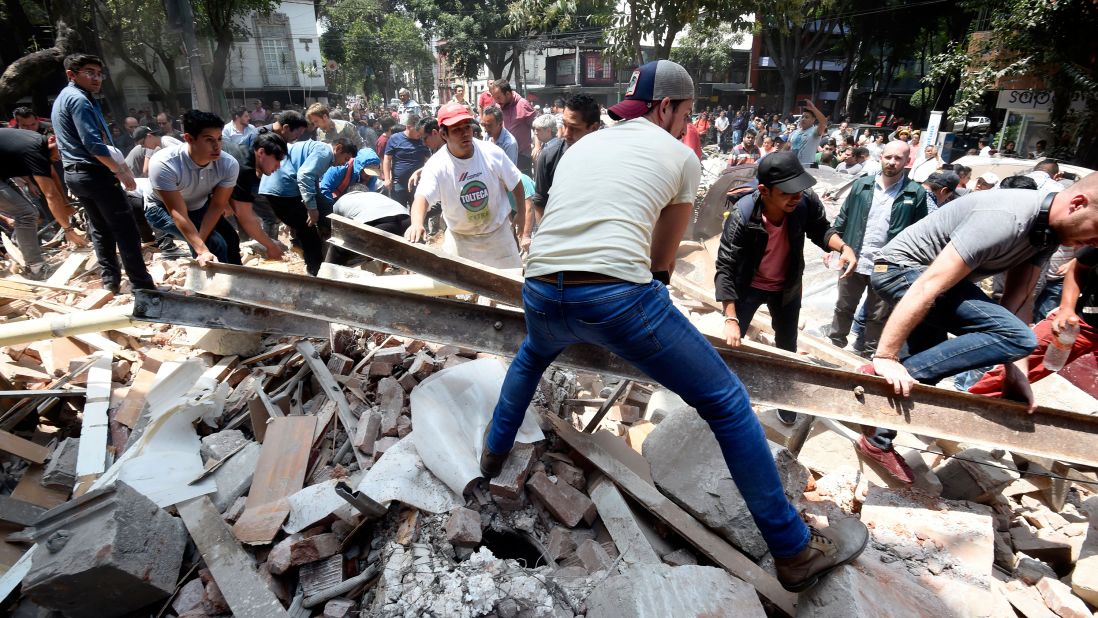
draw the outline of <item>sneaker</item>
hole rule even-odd
[[[191,252],[180,248],[172,238],[168,236],[164,236],[156,241],[156,245],[160,250],[162,257],[169,259],[189,257]]]
[[[801,592],[815,586],[823,576],[840,566],[851,562],[859,556],[867,545],[869,534],[865,525],[857,519],[850,518],[837,521],[822,531],[809,527],[811,535],[808,545],[797,555],[787,558],[775,558],[778,579],[784,588],[792,592]]]
[[[500,474],[505,463],[510,453],[496,454],[490,451],[487,446],[487,437],[492,425],[490,421],[485,430],[482,439],[482,451],[479,464],[482,475],[485,479],[489,479],[494,478]]]
[[[798,418],[798,413],[791,411],[777,408],[776,413],[778,419],[783,425],[790,426],[794,425]]]
[[[913,471],[903,458],[893,449],[886,450],[879,448],[868,442],[864,435],[859,438],[856,448],[859,454],[888,473],[891,477],[900,482],[909,485],[913,484],[915,479]]]

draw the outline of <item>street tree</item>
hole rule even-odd
[[[194,11],[200,32],[209,36],[214,45],[209,75],[210,85],[216,90],[223,89],[231,50],[234,40],[251,34],[243,17],[255,12],[266,16],[280,5],[279,0],[193,0]]]
[[[966,5],[971,11],[985,11],[990,17],[987,30],[974,32],[963,42],[934,58],[933,68],[926,77],[928,84],[937,85],[957,79],[959,86],[948,113],[954,118],[965,118],[980,105],[986,92],[1020,83],[1026,86],[1042,86],[1053,93],[1049,127],[1050,148],[1054,156],[1071,157],[1091,166],[1098,164],[1098,85],[1095,68],[1098,57],[1098,5],[1090,0],[1009,0],[993,3],[987,0],[970,0]],[[1071,113],[1072,100],[1077,98],[1085,101],[1081,112]],[[1080,152],[1071,153],[1076,143],[1081,146]]]
[[[403,0],[400,5],[437,40],[439,51],[445,54],[448,63],[457,76],[468,79],[476,78],[482,65],[486,67],[493,78],[510,78],[514,75],[516,54],[521,53],[521,38],[508,29],[510,22],[508,0]]]
[[[745,0],[629,0],[618,5],[609,19],[605,36],[610,54],[619,59],[638,64],[643,63],[642,42],[649,38],[655,46],[655,59],[669,59],[676,39],[688,27],[704,32],[711,32],[721,26],[734,33],[749,26],[747,16],[757,10],[759,3]]]
[[[159,0],[93,0],[93,7],[103,34],[103,43],[113,57],[121,61],[146,84],[155,97],[173,114],[179,110],[177,95],[177,61],[180,56],[181,42],[178,34],[167,32],[166,17]]]

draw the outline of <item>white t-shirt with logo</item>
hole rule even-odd
[[[521,181],[520,171],[497,145],[473,139],[473,156],[468,159],[459,159],[450,154],[448,148],[443,147],[426,162],[415,195],[424,197],[429,204],[441,202],[444,216],[448,229],[461,235],[487,235],[508,223],[511,210],[506,194]]]

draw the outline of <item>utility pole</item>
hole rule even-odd
[[[195,27],[195,21],[191,0],[164,0],[169,29],[181,32],[184,46],[188,57],[191,76],[191,95],[193,108],[216,113],[218,112],[213,92],[203,68]]]

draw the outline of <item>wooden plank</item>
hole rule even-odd
[[[106,469],[106,458],[108,430],[108,411],[111,392],[111,380],[112,368],[110,355],[102,354],[95,361],[88,373],[87,393],[81,428],[81,436],[77,457],[76,474],[78,478],[96,477]]]
[[[250,365],[265,361],[294,351],[294,343],[289,343],[276,346],[258,355],[240,361],[242,365]]]
[[[53,285],[66,285],[72,277],[76,275],[86,261],[90,253],[89,251],[75,251],[69,255],[61,265],[46,279],[46,283]]]
[[[591,499],[595,504],[600,517],[619,551],[625,564],[662,564],[661,560],[636,521],[629,506],[615,484],[600,473],[596,473],[588,483],[588,492]]]
[[[149,369],[149,364],[147,360],[140,365],[127,395],[114,416],[114,420],[132,429],[136,426],[137,422],[144,407],[146,397],[148,392],[155,380],[157,374]]]
[[[192,539],[195,543],[234,616],[238,618],[276,618],[288,616],[281,604],[258,574],[254,560],[233,537],[232,532],[208,497],[204,496],[175,505]]]
[[[114,297],[113,293],[106,289],[95,289],[87,292],[84,297],[76,304],[76,308],[84,311],[101,308]]]
[[[598,445],[593,436],[579,432],[568,423],[552,415],[545,415],[560,437],[643,507],[669,526],[715,563],[754,587],[760,595],[789,616],[795,615],[796,595],[785,590],[774,576],[767,572],[737,550],[726,541],[694,518]]]
[[[323,393],[337,404],[337,417],[349,437],[357,434],[357,420],[354,416],[341,387],[336,381],[326,366],[321,360],[314,346],[309,341],[302,341],[297,344],[298,351],[303,357],[314,373]],[[352,449],[361,469],[366,471],[373,461],[358,449]]]
[[[316,420],[313,416],[274,417],[268,425],[265,439],[260,452],[244,512],[233,528],[233,532],[241,542],[249,544],[267,544],[273,540],[289,511],[289,507],[284,499],[302,488],[307,472]]]
[[[42,485],[41,481],[45,465],[35,464],[28,467],[13,491],[11,497],[48,509],[58,506],[66,502],[71,494],[70,490],[54,487],[47,487]]]
[[[0,451],[8,453],[37,464],[42,464],[48,459],[51,452],[49,448],[35,443],[10,433],[6,431],[0,430]]]

